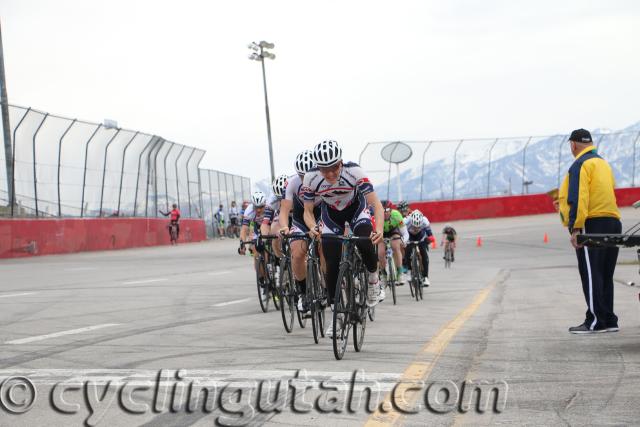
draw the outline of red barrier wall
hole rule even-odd
[[[93,218],[89,219],[0,219],[0,258],[7,258],[101,250],[106,250],[170,244],[166,219],[152,218]],[[206,231],[204,220],[182,219],[180,223],[180,234],[179,243],[205,241]]]
[[[477,199],[471,199],[410,203],[411,209],[418,209],[426,215],[431,222],[444,222],[458,220],[517,216],[550,213],[555,212],[551,198],[545,194],[497,197]],[[618,206],[629,206],[634,202],[640,199],[640,188],[621,188],[615,190]]]

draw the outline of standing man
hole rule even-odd
[[[223,204],[220,204],[218,210],[214,216],[219,237],[220,235],[221,239],[225,239],[225,214],[223,208]]]
[[[584,233],[596,233],[617,234],[621,233],[620,214],[617,205],[614,190],[615,183],[613,173],[609,164],[597,154],[590,132],[584,129],[573,130],[569,139],[571,151],[575,159],[559,190],[559,204],[561,219],[571,235],[570,240],[576,250],[578,265],[587,306],[586,317],[582,324],[569,328],[569,333],[582,334],[618,331],[618,319],[613,310],[614,289],[613,279],[619,248],[589,248],[577,244],[577,235]]]

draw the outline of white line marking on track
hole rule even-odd
[[[246,298],[244,299],[236,300],[220,303],[212,305],[212,307],[219,307],[236,304],[242,303],[250,300],[250,298]]]
[[[157,279],[153,279],[141,280],[124,282],[121,284],[126,285],[137,284],[150,283],[157,282],[166,281],[170,280],[167,278],[155,278]]]
[[[94,270],[97,268],[93,267],[73,267],[71,268],[65,268],[64,271],[87,271]]]
[[[109,327],[117,326],[120,324],[99,324],[101,325],[96,325],[82,328],[64,331],[49,334],[8,341],[4,344],[22,344],[34,342],[63,336],[82,333]]]
[[[25,293],[20,293],[12,294],[0,295],[0,298],[7,298],[12,297],[23,296],[35,294],[38,292],[27,292]]]
[[[223,271],[209,272],[208,275],[210,275],[214,276],[226,274],[231,273],[231,271],[230,271],[226,270],[228,271]]]

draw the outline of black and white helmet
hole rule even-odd
[[[282,198],[285,192],[287,184],[287,180],[288,176],[286,174],[282,174],[275,178],[273,182],[272,187],[273,192],[278,198]]]
[[[318,144],[314,148],[314,157],[316,164],[320,167],[327,167],[332,166],[339,162],[342,158],[342,150],[339,146],[337,142],[332,140],[325,140]]]
[[[261,191],[257,191],[252,194],[251,199],[254,208],[258,207],[262,207],[265,206],[266,202],[266,198],[265,194]]]
[[[423,214],[418,210],[414,210],[409,216],[411,223],[412,227],[419,227],[422,225],[424,218]]]
[[[295,165],[295,169],[297,173],[302,175],[306,174],[309,170],[315,166],[314,155],[314,150],[305,150],[300,153],[296,156]]]

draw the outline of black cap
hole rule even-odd
[[[593,143],[591,135],[589,131],[581,128],[581,129],[574,130],[571,134],[569,140],[572,141],[580,143]]]

